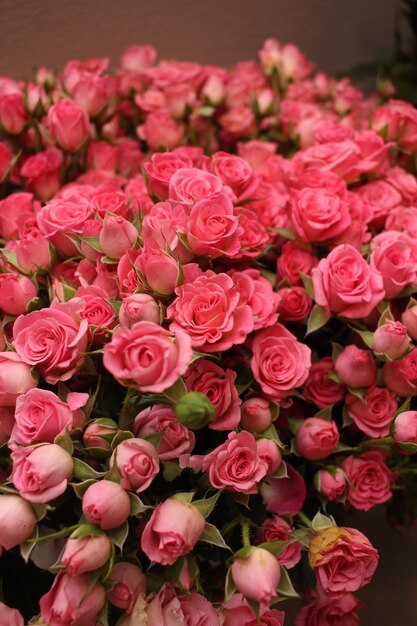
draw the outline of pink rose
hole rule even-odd
[[[248,162],[239,156],[220,151],[214,153],[208,163],[208,167],[224,184],[231,188],[236,197],[238,203],[255,197],[258,184],[258,180]]]
[[[0,202],[0,235],[6,239],[13,239],[17,238],[22,227],[26,221],[32,222],[34,215],[34,211],[35,207],[39,206],[39,203],[33,201],[33,194],[24,192],[16,192],[10,194]],[[0,143],[0,149],[2,144]]]
[[[360,619],[355,611],[363,606],[362,602],[350,594],[346,594],[339,597],[330,597],[322,593],[310,590],[307,603],[301,609],[296,617],[295,626],[333,626],[337,624],[340,626],[360,626]]]
[[[254,494],[258,492],[257,484],[265,477],[268,471],[268,465],[260,458],[256,442],[252,434],[242,431],[238,433],[234,432],[229,433],[227,441],[216,448],[204,458],[202,466],[203,471],[207,472],[210,482],[215,489],[225,488],[248,494]]]
[[[104,219],[101,231],[99,237],[99,241],[101,248],[106,255],[113,259],[120,259],[128,248],[133,248],[138,237],[138,232],[135,226],[127,220],[120,216],[107,215]]]
[[[351,221],[348,203],[343,195],[334,193],[326,189],[316,188],[305,188],[300,191],[293,191],[291,210],[291,216],[295,232],[298,238],[303,242],[322,242],[334,239],[346,231],[350,226]]]
[[[32,534],[36,526],[36,519],[34,511],[28,502],[22,498],[16,495],[2,494],[0,498],[0,550],[9,550],[27,540]]]
[[[288,463],[286,463],[287,467],[287,477],[277,478],[268,477],[262,484],[260,489],[263,500],[268,511],[277,514],[282,515],[287,513],[293,515],[297,514],[302,508],[307,492],[305,482],[301,474]]]
[[[101,448],[105,450],[111,450],[111,441],[118,431],[117,424],[111,420],[104,418],[89,423],[83,433],[83,442],[86,448]]]
[[[109,537],[103,533],[103,534],[78,538],[71,535],[68,539],[63,553],[61,557],[61,562],[65,567],[67,574],[71,576],[75,576],[93,571],[98,569],[106,564],[110,557],[111,551],[111,543]]]
[[[126,48],[120,58],[120,68],[125,71],[138,72],[142,72],[150,67],[156,61],[157,51],[151,45],[133,45]]]
[[[390,214],[394,207],[400,204],[402,199],[400,193],[390,184],[384,180],[375,180],[367,183],[355,189],[355,191],[362,199],[365,203],[369,205],[372,211],[372,222],[379,226],[383,225],[387,216]]]
[[[350,455],[343,461],[342,466],[348,480],[347,500],[351,505],[357,509],[366,511],[371,509],[375,505],[381,504],[390,500],[392,496],[391,485],[395,482],[396,476],[388,467],[384,462],[385,456],[380,450],[373,450],[364,452],[357,456]]]
[[[44,151],[29,157],[24,163],[20,171],[21,176],[25,179],[26,188],[38,198],[44,202],[47,201],[57,193],[61,185],[61,169],[63,162],[63,154],[57,149],[52,147]]]
[[[306,318],[309,314],[313,304],[311,299],[304,288],[300,286],[292,286],[292,287],[280,289],[277,294],[279,301],[278,311],[281,319],[285,321],[298,321]]]
[[[103,170],[113,172],[118,168],[120,154],[119,147],[108,143],[106,141],[91,141],[88,146],[87,159],[88,169]]]
[[[13,343],[16,351],[25,363],[37,366],[42,376],[48,383],[53,384],[60,380],[64,381],[69,379],[81,366],[84,360],[83,354],[87,346],[87,340],[86,333],[89,325],[86,320],[80,320],[76,314],[71,315],[67,306],[55,303],[50,308],[34,311],[26,315],[19,316],[13,324]]]
[[[109,581],[114,585],[109,591],[107,595],[110,602],[117,607],[125,610],[127,614],[131,614],[139,594],[145,594],[147,586],[146,577],[138,566],[128,562],[120,561],[114,565]]]
[[[53,141],[66,151],[75,152],[79,150],[89,136],[90,130],[89,120],[88,116],[81,107],[70,99],[61,99],[49,109],[47,117],[47,124],[49,132]]]
[[[265,521],[257,534],[257,543],[280,541],[287,541],[293,538],[291,534],[292,528],[285,519],[276,515],[273,517],[269,518]],[[290,569],[296,565],[301,559],[301,544],[297,541],[290,544],[279,553],[277,557],[279,563],[288,569]]]
[[[0,406],[0,446],[7,442],[8,442],[15,422],[14,415],[15,408],[12,406]]]
[[[156,404],[143,410],[135,418],[133,426],[133,431],[137,437],[144,438],[151,434],[157,433],[162,431],[162,436],[159,444],[157,448],[158,455],[161,461],[177,459],[183,454],[191,452],[195,443],[195,436],[193,432],[181,424],[170,406],[161,404]]]
[[[370,263],[372,268],[381,274],[386,296],[389,299],[396,298],[409,284],[413,285],[417,285],[417,248],[413,239],[406,234],[395,231],[386,231],[373,238],[371,245],[372,254],[371,252]]]
[[[376,329],[373,338],[373,348],[376,353],[383,353],[390,359],[396,359],[402,356],[410,346],[410,338],[407,333],[407,327],[400,322],[388,321]]]
[[[162,110],[151,112],[146,118],[145,122],[137,128],[137,133],[140,139],[144,140],[148,143],[148,148],[152,151],[157,151],[162,148],[171,149],[179,145],[183,140],[183,131],[179,125],[167,111]]]
[[[385,362],[383,369],[383,380],[388,389],[398,395],[404,397],[417,395],[417,348],[413,348],[404,358],[393,361]]]
[[[282,248],[281,254],[278,258],[277,263],[277,273],[279,279],[287,279],[291,285],[302,285],[302,280],[300,276],[300,272],[306,275],[311,275],[312,269],[318,264],[318,259],[310,252],[302,248],[293,241],[287,241]]]
[[[167,318],[173,320],[170,327],[171,330],[181,329],[187,332],[192,341],[192,346],[207,352],[215,352],[229,349],[232,346],[244,342],[248,333],[253,330],[253,317],[251,309],[248,305],[240,306],[240,295],[231,278],[223,273],[217,274],[207,271],[191,283],[179,286],[175,291],[177,297],[167,310]]]
[[[203,532],[205,525],[204,517],[193,505],[178,499],[169,498],[156,507],[144,529],[141,538],[141,548],[149,560],[164,565],[171,565],[179,558],[192,550]]]
[[[224,621],[223,626],[257,626],[258,622],[262,626],[284,626],[285,612],[274,609],[268,609],[261,605],[260,610],[259,622],[254,612],[242,594],[235,593],[228,601],[223,604],[223,612]]]
[[[229,188],[225,187],[221,179],[217,176],[204,170],[193,167],[186,167],[177,170],[172,176],[169,183],[169,198],[173,201],[179,202],[183,205],[190,209],[197,203],[203,200],[214,200],[219,194],[226,195],[231,201],[235,200],[235,196]]]
[[[409,307],[402,313],[401,318],[402,323],[406,326],[408,334],[415,340],[417,339],[417,306],[415,305]]]
[[[336,423],[333,421],[329,421],[319,418],[314,417],[306,419],[302,422],[297,431],[295,439],[297,450],[301,456],[311,461],[317,461],[325,458],[334,452],[339,442],[340,437]]]
[[[356,591],[370,582],[378,563],[378,552],[371,544],[365,535],[353,528],[336,527],[332,526],[319,531],[310,542],[309,555],[310,565],[315,572],[317,580],[326,593],[333,596]]]
[[[304,385],[303,392],[303,396],[312,402],[321,409],[325,408],[343,399],[345,392],[341,385],[327,377],[330,373],[334,371],[334,365],[332,357],[325,357],[313,364],[309,371],[309,375]]]
[[[146,174],[147,186],[149,194],[155,196],[160,200],[166,200],[170,194],[168,192],[171,179],[177,171],[192,167],[192,160],[185,155],[174,152],[158,152],[153,154],[150,159],[143,164],[143,168]]]
[[[7,144],[1,141],[0,142],[0,183],[4,180],[8,174],[11,167],[13,154]]]
[[[64,199],[55,197],[44,206],[38,212],[36,217],[37,225],[42,234],[49,240],[64,257],[71,257],[78,254],[77,246],[67,237],[69,236],[75,238],[83,233],[86,220],[90,218],[94,212],[94,208],[90,200],[84,197],[76,196],[68,199]]]
[[[363,388],[368,387],[374,384],[376,380],[376,375],[377,371],[375,362],[372,353],[368,350],[359,349],[356,345],[350,344],[343,349],[336,359],[335,364],[335,370],[339,377],[342,383],[352,388]]]
[[[152,598],[146,607],[146,622],[147,626],[160,626],[162,623],[165,626],[219,626],[223,623],[220,616],[211,604],[201,595],[193,591],[187,594],[178,596],[174,587],[169,584],[164,584],[157,594]]]
[[[333,312],[348,319],[358,319],[368,316],[384,297],[383,280],[379,272],[371,268],[356,249],[348,245],[339,245],[331,251],[329,255],[321,260],[318,265],[312,272],[315,301],[325,309],[327,313]]]
[[[236,373],[229,369],[224,370],[216,364],[211,361],[204,359],[199,359],[196,363],[191,366],[184,378],[185,385],[188,391],[197,391],[206,395],[216,410],[216,417],[214,421],[209,424],[209,428],[216,430],[232,430],[240,423],[240,407],[241,401],[234,383],[236,379]]]
[[[272,422],[272,412],[270,406],[270,401],[261,397],[253,397],[244,401],[242,405],[242,412],[241,425],[243,429],[253,433],[259,432],[260,433],[267,429]]]
[[[182,595],[179,598],[182,612],[184,616],[184,623],[188,626],[220,626],[221,622],[220,615],[210,602],[202,595],[199,594],[192,590],[190,593]],[[151,622],[148,626],[152,626]]]
[[[96,583],[92,586],[87,575],[76,576],[71,576],[61,573],[56,576],[50,591],[42,596],[39,603],[42,617],[50,626],[74,626],[77,624],[84,626],[96,626],[98,615],[105,603],[105,589],[100,583]]]
[[[116,95],[116,82],[114,78],[109,76],[100,76],[83,73],[71,89],[71,94],[74,101],[79,106],[91,117],[96,117],[103,113],[106,114],[110,99]]]
[[[319,470],[315,477],[315,484],[317,489],[320,494],[330,501],[335,501],[343,497],[347,487],[346,477],[343,471],[338,467],[333,473],[324,469]]]
[[[88,337],[94,346],[102,344],[106,338],[110,336],[110,331],[115,327],[117,323],[115,310],[109,300],[112,296],[105,289],[98,286],[88,286],[86,287],[81,287],[76,291],[75,296],[83,301],[85,306],[79,313],[81,320],[86,319],[88,323]]]
[[[24,620],[22,615],[17,609],[9,607],[4,604],[0,601],[0,622],[8,626],[24,626]]]
[[[28,121],[28,116],[24,108],[23,93],[9,93],[11,94],[0,95],[0,124],[6,133],[13,135],[17,135],[22,132]]]
[[[250,599],[268,606],[271,600],[278,597],[277,589],[281,576],[280,566],[275,556],[263,548],[251,547],[249,555],[245,557],[239,557],[235,558],[231,567],[231,575],[238,591]]]
[[[240,271],[231,270],[229,273],[240,294],[240,305],[249,305],[252,310],[254,322],[254,330],[258,330],[277,323],[278,316],[277,309],[279,300],[278,296],[273,290],[271,283],[265,278],[261,274],[257,269],[247,269]]]
[[[221,115],[219,119],[222,129],[234,137],[240,139],[253,137],[256,127],[256,119],[252,110],[246,106],[238,106]]]
[[[270,439],[264,437],[256,440],[256,444],[258,453],[260,460],[266,464],[267,468],[267,475],[274,475],[274,474],[280,466],[282,461],[282,455],[279,447],[275,442]]]
[[[189,336],[179,328],[175,329],[171,333],[160,326],[151,322],[139,322],[130,329],[122,327],[115,332],[110,343],[106,344],[104,350],[103,363],[106,368],[122,385],[134,388],[140,391],[160,393],[174,384],[177,379],[185,373],[192,358],[191,342]]]
[[[161,320],[161,311],[158,302],[148,294],[142,293],[134,294],[124,299],[119,311],[119,320],[121,325],[130,328],[138,322],[143,321],[159,324]]]
[[[383,387],[372,386],[366,393],[362,400],[355,395],[348,393],[346,397],[346,407],[348,415],[354,422],[359,429],[370,437],[374,438],[385,437],[389,435],[391,422],[397,409],[397,404],[394,393]]]
[[[37,379],[32,374],[31,367],[24,362],[16,352],[0,352],[0,406],[14,406],[21,395],[24,394],[37,385]]]
[[[158,203],[152,206],[143,218],[141,236],[143,240],[153,239],[161,250],[169,249],[171,254],[182,263],[186,263],[194,257],[194,253],[185,244],[180,237],[180,233],[186,233],[186,224],[188,217],[188,209],[186,210],[183,205],[170,201]]]
[[[270,240],[270,234],[265,226],[259,221],[259,216],[255,210],[247,207],[234,207],[234,214],[239,218],[239,226],[242,232],[239,237],[241,247],[239,253],[235,256],[235,260],[251,259],[260,256]]]
[[[16,243],[16,257],[19,267],[26,273],[34,273],[40,270],[48,270],[52,264],[55,255],[52,247],[49,242],[36,227],[29,227],[24,229],[19,240]]]
[[[35,447],[18,447],[11,452],[12,468],[11,480],[22,497],[30,502],[44,504],[53,500],[65,492],[68,482],[72,478],[73,470],[73,459],[68,452],[56,444],[48,443]]]
[[[83,513],[88,521],[99,526],[102,530],[110,530],[119,526],[125,522],[129,516],[130,512],[130,502],[128,494],[118,483],[103,479],[89,486],[83,495],[82,502],[82,507]]]
[[[16,273],[8,272],[0,274],[0,310],[10,315],[19,315],[25,313],[29,304],[38,294],[38,289],[30,279],[25,276]]]
[[[417,411],[405,411],[400,413],[399,413],[395,419],[392,436],[397,444],[412,444],[413,447],[411,451],[417,450]],[[400,445],[400,449],[407,451],[407,447]]]
[[[307,378],[311,364],[311,351],[309,347],[297,341],[294,335],[281,325],[277,324],[271,327],[258,331],[254,338],[252,347],[253,355],[251,362],[251,366],[254,377],[257,381],[266,395],[274,400],[280,400],[291,394],[294,389],[302,385]]]
[[[132,438],[123,441],[116,447],[112,457],[115,462],[121,476],[120,485],[127,490],[135,490],[138,494],[148,488],[152,481],[159,471],[159,460],[157,451],[153,445],[144,439]]]

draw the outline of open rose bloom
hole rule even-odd
[[[352,594],[372,581],[379,554],[368,539],[354,528],[335,526],[346,510],[389,506],[391,521],[415,524],[407,487],[416,471],[417,428],[417,112],[411,105],[376,94],[366,97],[346,78],[338,80],[316,70],[297,47],[269,38],[255,60],[238,62],[230,69],[188,61],[159,60],[152,45],[127,47],[115,72],[109,58],[71,59],[57,74],[43,67],[27,83],[0,76],[0,557],[4,573],[0,624],[42,623],[51,626],[284,626],[286,596],[305,595],[296,626],[358,625],[361,602]],[[13,591],[18,582],[30,597],[20,606]],[[312,571],[302,579],[308,562]]]

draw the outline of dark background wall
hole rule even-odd
[[[150,43],[158,49],[161,58],[186,59],[228,66],[238,60],[254,58],[264,39],[270,36],[296,43],[322,69],[329,72],[344,70],[357,63],[370,60],[380,48],[391,48],[394,43],[394,22],[400,0],[106,0],[0,0],[0,75],[8,74],[17,78],[29,77],[34,66],[44,65],[59,69],[70,57],[83,59],[93,56],[109,56],[115,64],[123,48],[132,43]],[[373,582],[361,595],[367,606],[362,612],[362,626],[417,626],[417,532],[401,534],[390,529],[384,520],[384,510],[380,508],[368,514],[356,514],[348,518],[348,525],[357,526],[367,534],[380,551],[381,563]],[[293,625],[293,611],[290,607],[286,626]]]

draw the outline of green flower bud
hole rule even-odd
[[[186,393],[182,396],[174,407],[174,410],[180,422],[187,427],[193,429],[201,429],[216,418],[216,410],[205,394],[194,391]]]

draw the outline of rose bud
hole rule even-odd
[[[64,493],[73,473],[73,460],[71,455],[57,444],[47,443],[34,447],[18,447],[11,454],[13,465],[11,479],[21,495],[30,502],[43,504],[53,500]]]
[[[188,428],[195,429],[201,429],[216,418],[216,411],[213,405],[205,394],[197,391],[191,391],[184,394],[174,406],[174,411],[180,422]]]
[[[49,149],[29,157],[24,163],[20,171],[21,176],[25,179],[26,189],[34,194],[36,197],[45,202],[52,198],[59,190],[61,186],[61,167],[63,163],[63,154],[57,149],[51,146]]]
[[[0,447],[9,440],[15,421],[14,413],[16,408],[7,406],[0,406]]]
[[[408,308],[402,313],[401,320],[403,324],[407,327],[408,334],[415,340],[417,340],[417,304]]]
[[[171,565],[179,558],[189,553],[197,542],[205,527],[205,519],[193,505],[178,499],[169,498],[156,507],[142,534],[141,541],[141,547],[143,551],[150,560],[165,565]]]
[[[0,495],[0,549],[8,550],[26,541],[32,534],[36,525],[36,518],[33,509],[27,501],[16,495],[10,495]]]
[[[134,294],[124,299],[119,312],[119,320],[121,325],[130,328],[136,323],[142,321],[151,322],[159,325],[161,321],[161,310],[156,300],[148,294],[142,293],[138,294]]]
[[[145,576],[139,567],[131,563],[121,561],[114,566],[109,580],[113,585],[107,595],[108,599],[113,605],[126,611],[126,613],[131,614],[139,594],[146,594],[147,582]]]
[[[111,543],[109,537],[105,534],[90,536],[85,536],[77,539],[75,532],[69,538],[67,542],[60,562],[65,566],[67,572],[70,576],[74,576],[93,571],[98,569],[104,565],[110,557],[111,551]]]
[[[310,542],[309,555],[310,566],[315,572],[318,583],[327,594],[332,595],[354,592],[369,583],[376,569],[378,562],[378,552],[361,532],[353,528],[335,527],[328,527],[318,532]]]
[[[362,388],[371,386],[376,381],[376,365],[373,359],[371,352],[367,350],[361,350],[352,344],[347,346],[339,355],[335,362],[335,369],[342,383],[352,388]]]
[[[100,448],[106,450],[111,450],[111,442],[118,430],[117,424],[111,420],[101,420],[99,419],[89,424],[86,428],[83,434],[83,443],[88,448]]]
[[[57,626],[73,626],[77,625],[90,626],[97,623],[97,617],[105,603],[105,588],[99,583],[92,585],[87,575],[73,576],[64,573],[60,573],[56,577],[50,591],[43,595],[39,600],[41,615],[46,624]]]
[[[281,464],[282,460],[282,455],[280,450],[277,444],[273,441],[269,439],[265,438],[261,438],[256,441],[256,445],[258,453],[259,458],[266,463],[268,467],[267,474],[268,475],[274,474]]]
[[[8,626],[24,626],[24,620],[22,615],[17,609],[6,606],[4,603],[0,602],[0,623]]]
[[[39,270],[45,270],[49,269],[55,256],[51,244],[37,228],[36,227],[26,228],[21,236],[20,240],[16,241],[16,257],[19,267],[26,273],[34,273]]]
[[[239,557],[235,559],[231,567],[231,575],[237,589],[248,598],[263,604],[269,604],[272,599],[278,596],[277,588],[281,577],[281,571],[279,563],[276,557],[268,551],[262,548],[256,547],[251,547],[248,557]]]
[[[114,460],[121,476],[120,484],[123,488],[129,490],[133,490],[139,493],[147,489],[159,471],[159,460],[156,448],[148,441],[138,438],[131,438],[123,441],[117,446],[113,454],[110,464],[111,465]]]
[[[260,490],[266,509],[270,512],[282,515],[287,513],[293,515],[297,514],[302,508],[305,500],[307,491],[304,477],[287,462],[287,468],[288,476],[279,478],[268,477],[261,485]]]
[[[403,358],[391,361],[385,363],[383,369],[383,382],[389,390],[402,397],[413,396],[417,396],[417,348],[414,348]]]
[[[70,99],[61,99],[49,109],[47,116],[47,126],[52,140],[60,146],[64,151],[77,152],[88,138],[90,131],[90,125],[88,116],[83,109]]]
[[[417,452],[417,411],[406,411],[401,413],[395,418],[392,436],[403,452],[408,452],[412,453]]]
[[[319,470],[315,476],[314,480],[317,491],[329,501],[333,501],[337,500],[343,496],[345,492],[347,484],[344,472],[339,468],[337,468],[334,473],[327,470]]]
[[[9,272],[0,274],[0,309],[5,313],[12,315],[19,315],[25,313],[29,303],[38,295],[38,290],[31,280],[25,276]]]
[[[384,354],[391,359],[396,359],[402,356],[406,350],[410,347],[410,338],[407,332],[407,327],[400,322],[388,321],[377,328],[373,337],[373,348],[376,353]]]
[[[0,406],[14,406],[18,398],[37,385],[37,380],[32,375],[32,370],[31,366],[22,361],[18,354],[14,352],[0,352]]]
[[[135,226],[121,216],[106,215],[103,222],[103,226],[100,233],[99,238],[100,245],[104,253],[109,257],[113,259],[119,259],[125,254],[127,249],[133,248],[138,236],[138,232]]]
[[[118,483],[103,479],[91,485],[85,492],[82,499],[82,509],[85,516],[89,522],[97,525],[104,530],[109,530],[116,528],[122,524],[128,519],[130,512],[130,500],[128,494]]]
[[[331,454],[336,448],[339,442],[340,437],[336,423],[333,421],[329,421],[319,418],[312,417],[304,420],[298,429],[295,438],[297,450],[301,456],[312,461],[322,460]]]
[[[258,433],[262,432],[270,426],[272,422],[272,413],[270,407],[270,401],[265,398],[259,397],[251,398],[243,402],[242,406],[241,427],[249,432]]]
[[[194,582],[195,578],[190,568],[189,562],[186,557],[183,562],[183,567],[182,565],[181,571],[178,577],[179,582],[184,590],[189,590],[192,586]]]

